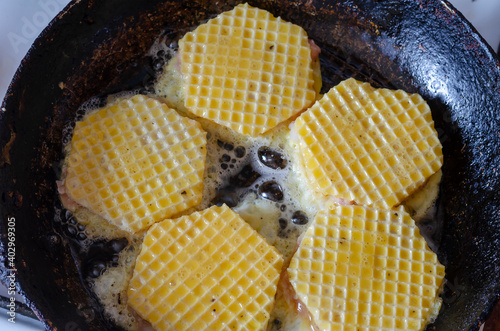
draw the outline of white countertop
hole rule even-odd
[[[2,99],[17,68],[33,41],[54,16],[67,4],[70,0],[0,0],[0,95]],[[500,0],[450,0],[453,5],[464,14],[495,51],[499,48],[500,38]],[[29,330],[43,330],[43,325],[39,322],[16,314],[16,324],[9,323],[7,311],[0,309],[0,330],[10,330],[14,331]],[[0,287],[0,295],[6,296],[6,290]]]

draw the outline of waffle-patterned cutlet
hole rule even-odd
[[[410,216],[402,208],[390,211],[360,206],[341,206],[336,208],[319,212],[314,222],[307,231],[289,266],[288,271],[291,283],[299,297],[307,306],[320,330],[420,330],[437,314],[442,300],[437,296],[444,277],[444,268],[438,261],[436,256],[427,246]]]
[[[306,32],[300,27],[282,20],[273,16],[267,11],[242,4],[197,27],[194,31],[186,34],[179,42],[179,50],[183,80],[183,90],[186,108],[194,114],[228,127],[241,134],[256,136],[272,128],[311,105],[316,97],[310,46]]]
[[[227,206],[218,207],[214,206],[209,209],[176,219],[168,219],[152,226],[146,233],[128,290],[128,304],[157,330],[265,330],[273,304],[283,260],[279,253],[242,219]]]
[[[409,94],[401,90],[376,89],[367,84],[349,78],[333,88],[294,122],[294,129],[298,142],[299,157],[302,161],[309,182],[313,190],[360,204],[386,208],[390,208],[398,204],[416,190],[434,173],[441,168],[443,158],[441,146],[428,105],[418,94]]]
[[[100,109],[88,115],[76,123],[67,164],[67,174],[65,180],[66,190],[71,198],[81,205],[88,208],[113,224],[126,231],[133,233],[144,229],[153,223],[174,215],[196,205],[201,201],[202,195],[206,153],[206,134],[196,121],[182,117],[172,109],[152,98],[136,95]]]

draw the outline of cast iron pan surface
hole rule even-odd
[[[432,228],[433,240],[439,244],[438,257],[446,267],[446,284],[443,295],[444,302],[438,318],[429,328],[439,330],[477,330],[490,313],[500,294],[500,179],[498,175],[500,162],[500,70],[497,58],[481,37],[448,2],[435,0],[329,0],[295,1],[264,0],[248,2],[304,27],[322,49],[321,57],[325,91],[343,79],[352,76],[380,87],[399,88],[422,94],[431,106],[444,151],[444,164],[438,213],[440,226],[431,223],[423,228],[424,232]],[[90,97],[146,85],[153,75],[149,61],[144,55],[157,36],[163,31],[168,41],[178,40],[187,30],[225,10],[231,9],[237,2],[192,1],[82,0],[70,4],[37,39],[15,76],[2,106],[0,117],[1,220],[2,278],[8,276],[7,244],[8,218],[15,218],[16,248],[15,267],[19,290],[46,327],[58,330],[91,330],[118,329],[104,318],[98,301],[82,284],[83,276],[75,234],[62,219],[56,185],[63,156],[63,129],[77,118],[77,108]]]

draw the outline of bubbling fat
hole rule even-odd
[[[299,238],[319,210],[332,201],[305,188],[306,178],[296,151],[294,135],[289,128],[290,121],[281,124],[265,134],[258,137],[242,136],[229,129],[206,120],[196,118],[207,133],[207,154],[202,203],[188,210],[184,214],[205,209],[212,205],[225,203],[235,211],[283,255],[285,262],[283,267],[284,271],[298,245]],[[100,300],[105,312],[105,316],[126,330],[149,330],[151,326],[128,308],[126,292],[136,258],[139,252],[143,234],[131,235],[119,230],[100,217],[85,209],[79,208],[72,213],[86,228],[87,246],[91,247],[93,242],[126,237],[129,243],[114,260],[96,274],[84,274],[87,284]],[[185,116],[194,118],[183,106],[178,60],[175,54],[176,44],[166,46],[160,37],[148,53],[154,63],[165,64],[159,74],[152,96],[162,100]],[[280,281],[275,304],[268,326],[268,330],[312,330],[309,316],[293,302],[293,292],[288,282]],[[433,207],[438,193],[439,175],[435,175],[423,189],[406,201],[411,214],[420,217]],[[78,112],[78,119],[98,108],[103,106],[103,99],[93,98],[83,105]],[[106,102],[111,102],[137,94],[139,89],[110,96]],[[64,141],[69,145],[73,129],[69,126],[64,132]]]

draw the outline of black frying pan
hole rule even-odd
[[[438,318],[429,328],[440,330],[477,330],[490,313],[500,294],[500,176],[500,74],[499,63],[493,52],[466,21],[447,1],[429,0],[333,0],[303,1],[264,0],[249,2],[304,27],[322,49],[321,57],[325,89],[350,76],[382,86],[421,93],[430,104],[444,150],[444,164],[439,207],[439,218],[442,229],[434,239],[440,242],[438,256],[446,266],[447,285],[443,295],[444,303]],[[97,301],[82,285],[73,233],[54,219],[60,206],[55,182],[59,175],[64,126],[75,121],[77,107],[89,98],[144,84],[152,77],[144,55],[159,33],[164,31],[168,40],[175,41],[188,29],[224,10],[232,8],[238,1],[82,0],[70,4],[38,38],[14,78],[0,111],[1,226],[2,233],[3,279],[8,275],[7,245],[8,219],[14,217],[16,221],[16,276],[21,293],[47,328],[92,330],[115,329],[114,325],[105,319]]]

